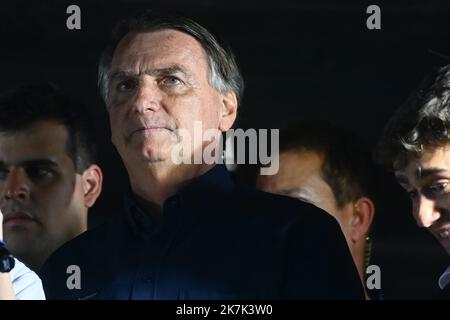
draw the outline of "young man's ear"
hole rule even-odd
[[[103,177],[101,169],[96,165],[92,164],[83,172],[82,177],[85,205],[88,208],[92,207],[99,196],[102,190],[102,185]]]
[[[222,103],[220,113],[220,117],[219,130],[223,132],[229,130],[232,126],[235,120],[237,115],[237,111],[238,103],[237,98],[235,92],[231,91],[225,94],[222,94]]]
[[[352,220],[351,221],[351,230],[350,232],[351,240],[355,242],[365,236],[367,233],[373,220],[375,212],[375,206],[372,200],[366,197],[362,197],[357,199],[354,203]]]

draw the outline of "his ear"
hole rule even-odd
[[[353,210],[353,215],[351,220],[350,233],[351,241],[355,242],[364,237],[367,233],[373,220],[375,212],[375,206],[372,200],[366,197],[362,197],[357,199],[354,203]]]
[[[83,172],[82,176],[82,180],[84,195],[85,206],[88,208],[92,207],[99,196],[102,190],[102,186],[103,176],[101,169],[96,165],[92,164]]]
[[[220,112],[220,117],[219,130],[224,132],[231,128],[236,118],[237,114],[237,109],[238,105],[237,98],[235,92],[231,91],[225,94],[222,94],[222,104]]]

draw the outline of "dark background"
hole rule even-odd
[[[112,27],[118,18],[144,8],[169,9],[195,19],[225,40],[233,47],[246,82],[246,91],[239,113],[238,128],[265,128],[297,118],[327,119],[356,131],[372,146],[389,116],[432,68],[450,63],[450,60],[431,54],[431,50],[450,57],[450,1],[444,1],[306,1],[249,1],[203,1],[199,0],[173,1],[103,1],[3,1],[0,5],[0,89],[7,89],[22,83],[52,81],[67,91],[78,96],[91,106],[95,117],[100,151],[100,162],[105,174],[104,192],[91,213],[91,223],[96,224],[118,205],[127,180],[120,159],[109,142],[110,131],[106,113],[96,87],[96,75],[98,58],[108,39]],[[381,267],[382,277],[381,281],[386,299],[433,298],[438,293],[437,280],[448,264],[448,257],[428,232],[417,228],[411,215],[407,197],[394,182],[390,174],[382,172],[382,187],[385,196],[377,211],[374,235],[374,251],[373,262]],[[81,30],[70,31],[66,27],[66,7],[74,3],[81,7]],[[366,25],[366,9],[371,3],[381,6],[381,30],[367,30]]]

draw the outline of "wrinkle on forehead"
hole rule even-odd
[[[198,67],[208,67],[206,53],[200,43],[193,37],[185,33],[176,30],[166,29],[151,32],[131,33],[127,35],[119,42],[114,53],[111,65],[112,69],[122,69],[127,70],[131,69],[138,73],[145,72],[147,68],[156,69],[166,67],[166,63],[173,64],[173,59],[177,59],[181,65],[186,64],[192,64]]]
[[[410,179],[422,180],[430,176],[439,174],[450,170],[450,150],[447,145],[442,147],[437,147],[424,149],[424,151],[420,157],[412,157],[402,169],[398,169],[395,174],[398,181],[407,183],[413,181],[407,181]]]

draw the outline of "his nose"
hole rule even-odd
[[[154,112],[159,110],[161,106],[161,101],[162,95],[157,83],[151,79],[143,79],[139,84],[139,86],[136,91],[135,98],[134,97],[132,108],[135,113],[143,114],[150,111]]]
[[[30,189],[29,184],[25,175],[21,170],[11,170],[7,178],[4,190],[4,200],[17,200],[24,201],[29,199],[30,193]]]
[[[433,223],[439,219],[441,215],[436,205],[435,200],[429,199],[422,195],[418,200],[418,202],[415,207],[414,212],[414,216],[419,227],[423,227],[427,228],[431,226]]]

